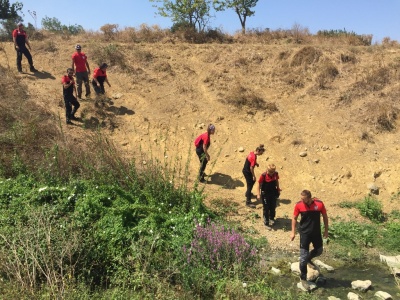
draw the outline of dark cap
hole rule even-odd
[[[22,22],[18,22],[17,25],[18,26],[23,26],[23,23]]]
[[[103,63],[99,66],[101,70],[102,69],[109,67],[108,66],[106,63]]]
[[[76,50],[80,50],[81,49],[81,45],[77,44],[75,47]]]

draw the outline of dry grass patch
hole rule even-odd
[[[319,59],[322,55],[321,51],[313,47],[309,46],[307,46],[298,51],[293,57],[290,66],[293,67],[300,66],[304,66],[306,67],[315,63],[319,61]]]
[[[393,131],[396,127],[396,123],[399,112],[399,109],[395,107],[392,103],[378,103],[380,104],[370,102],[366,104],[365,111],[365,121],[379,131]]]
[[[338,69],[331,62],[327,61],[325,61],[319,69],[319,72],[316,78],[316,82],[319,88],[322,89],[326,88],[329,83],[332,82],[339,73]]]
[[[122,70],[126,70],[129,69],[124,52],[119,45],[115,44],[107,44],[109,45],[101,46],[96,46],[92,47],[91,51],[92,55],[91,55],[94,59],[97,65],[99,65],[105,62],[111,66],[117,66],[121,68]]]
[[[362,79],[354,84],[353,87],[354,90],[360,92],[360,96],[361,95],[365,94],[365,92],[374,92],[382,90],[384,87],[390,83],[390,69],[386,67],[381,67],[371,71]]]
[[[226,96],[222,102],[233,106],[240,109],[245,107],[250,108],[256,110],[272,112],[278,112],[279,110],[274,102],[266,102],[265,100],[258,96],[251,90],[247,89],[240,85],[236,85]]]
[[[17,161],[21,162],[24,166],[33,168],[37,167],[37,162],[43,161],[46,155],[46,147],[50,147],[55,139],[59,138],[59,129],[53,125],[55,117],[48,111],[30,101],[27,91],[27,87],[16,77],[8,70],[0,66],[0,75],[2,79],[0,83],[0,114],[0,172],[7,176],[16,175],[12,172],[20,172],[14,168]],[[14,86],[18,86],[17,90]]]

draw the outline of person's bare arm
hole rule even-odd
[[[205,154],[208,161],[210,160],[210,155],[208,154],[208,150],[205,144],[203,142],[203,150]]]
[[[293,241],[295,237],[296,227],[297,221],[297,217],[293,216],[292,221],[292,228],[291,237],[291,241]]]
[[[321,215],[323,216],[324,228],[325,228],[323,236],[325,237],[323,238],[328,238],[329,225],[327,213]]]

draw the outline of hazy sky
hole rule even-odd
[[[400,0],[271,0],[259,0],[255,10],[255,16],[248,18],[246,28],[291,29],[295,23],[309,29],[310,33],[315,33],[319,30],[345,29],[349,32],[353,31],[359,34],[373,34],[373,42],[380,42],[385,37],[389,37],[393,40],[400,41]],[[137,27],[144,23],[151,26],[156,24],[163,28],[169,28],[172,24],[170,19],[156,15],[157,10],[153,7],[153,3],[147,0],[94,0],[78,1],[36,0],[19,0],[23,5],[24,21],[34,24],[34,20],[27,10],[36,11],[37,21],[37,26],[41,28],[41,19],[46,16],[55,17],[60,20],[63,25],[82,25],[84,29],[98,30],[105,23],[118,24],[120,28],[128,27]],[[210,27],[220,27],[224,32],[231,33],[240,30],[240,22],[236,14],[232,11],[215,13],[215,18],[211,19]],[[16,1],[10,0],[10,4]]]

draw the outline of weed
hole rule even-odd
[[[374,222],[383,222],[385,218],[382,209],[382,204],[376,199],[369,196],[366,196],[362,201],[358,203],[356,207],[358,208],[361,214],[369,219]]]
[[[344,200],[344,201],[339,202],[337,205],[338,206],[341,208],[353,208],[357,206],[357,204],[353,202]]]

